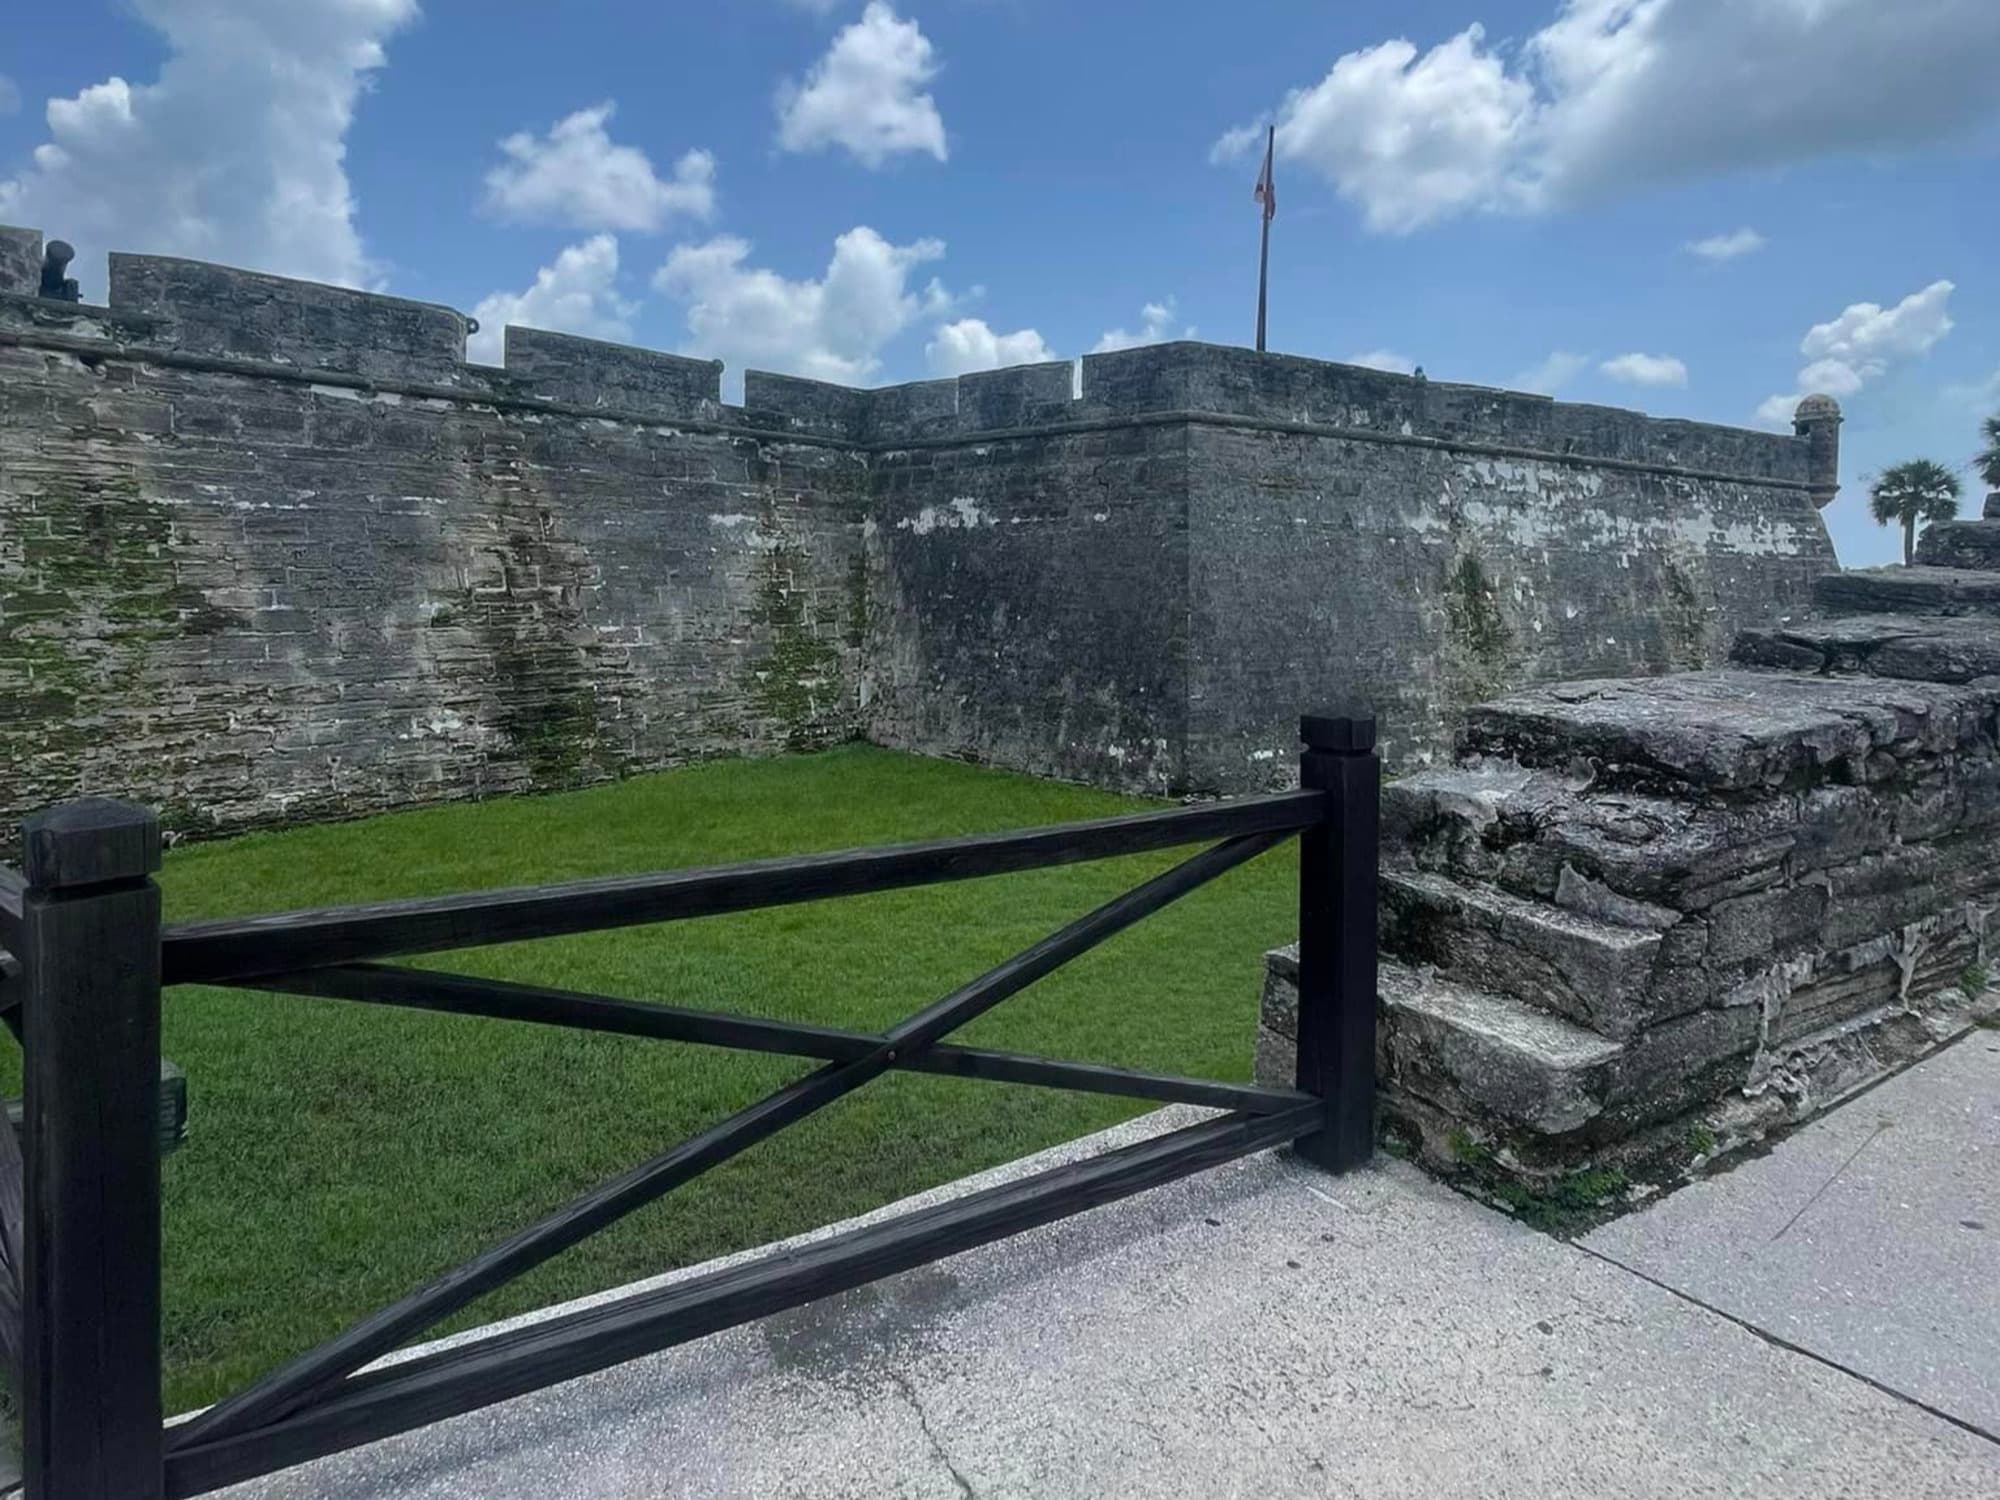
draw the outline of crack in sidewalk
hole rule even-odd
[[[1870,1146],[1892,1126],[1893,1122],[1882,1118],[1875,1128],[1770,1239],[1767,1243],[1774,1243],[1783,1238]]]
[[[943,1464],[966,1500],[977,1500],[976,1491],[955,1464],[931,1425],[927,1412],[907,1377],[899,1370],[891,1368],[885,1373],[916,1415],[920,1428],[938,1460]]]
[[[1857,1381],[1897,1401],[1913,1407],[1990,1444],[2000,1447],[2000,1434],[1958,1416],[1883,1381],[1764,1328],[1742,1316],[1721,1308],[1581,1242],[1571,1241],[1571,1248],[1666,1292],[1681,1301],[1727,1321],[1773,1347],[1802,1357]]]

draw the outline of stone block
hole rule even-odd
[[[2000,620],[1989,616],[1909,616],[1886,613],[1845,616],[1740,632],[1731,659],[1742,665],[1831,672],[1851,672],[1929,682],[1964,683],[2000,673]]]
[[[1410,1093],[1469,1122],[1558,1136],[1582,1130],[1602,1112],[1620,1045],[1533,1007],[1451,982],[1420,970],[1389,962],[1382,967],[1384,1085],[1391,1090]]]
[[[1631,787],[1667,792],[1686,787],[1729,793],[1782,788],[1828,779],[1877,780],[1886,770],[1872,759],[1877,751],[1940,752],[1988,723],[2000,698],[2000,682],[1984,681],[1961,686],[1864,678],[1814,677],[1730,670],[1676,674],[1654,679],[1602,679],[1532,689],[1470,709],[1463,738],[1466,750],[1589,777],[1592,787]]]
[[[1705,912],[1708,937],[1703,963],[1716,970],[1758,959],[1782,958],[1817,940],[1828,917],[1830,894],[1827,884],[1815,882],[1769,890],[1719,902]]]
[[[1814,604],[1829,614],[1884,612],[1906,615],[1936,615],[1993,614],[2000,611],[2000,571],[1917,565],[1853,570],[1827,574],[1814,583]]]
[[[41,265],[43,260],[43,236],[38,230],[0,225],[0,293],[21,296],[35,296],[39,290]]]
[[[607,408],[647,416],[714,419],[720,412],[721,361],[695,359],[570,335],[510,326],[504,332],[506,376],[526,395],[570,405]]]
[[[150,337],[180,352],[237,358],[393,380],[450,383],[460,378],[468,323],[464,315],[446,307],[163,256],[113,254],[109,258],[111,303],[119,314],[139,314],[151,324]]]
[[[1975,570],[2000,570],[2000,523],[1983,519],[1939,522],[1928,525],[1918,539],[1914,560],[1920,565]]]
[[[1580,1023],[1609,1038],[1627,1037],[1647,1021],[1653,1007],[1650,983],[1661,942],[1658,932],[1611,925],[1574,912],[1429,874],[1384,872],[1380,883],[1383,950],[1411,963],[1433,966],[1448,978],[1513,998]]]

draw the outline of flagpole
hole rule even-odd
[[[1267,205],[1260,216],[1262,222],[1259,281],[1255,347],[1258,352],[1265,352],[1268,293],[1268,261],[1271,220],[1273,216]],[[1275,127],[1273,124],[1267,137],[1266,175],[1265,180],[1268,185],[1274,146]]]

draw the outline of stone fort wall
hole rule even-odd
[[[0,820],[86,790],[151,800],[184,832],[567,784],[722,753],[757,753],[853,738],[1141,790],[1236,790],[1287,779],[1299,706],[1360,697],[1378,704],[1395,761],[1420,764],[1444,749],[1458,707],[1533,680],[1710,665],[1738,628],[1796,615],[1834,557],[1814,507],[1832,484],[1824,444],[1192,343],[1127,351],[1056,363],[866,392],[749,371],[741,406],[721,402],[718,364],[510,328],[503,368],[465,362],[466,318],[451,309],[170,259],[114,255],[108,306],[33,298],[38,235],[0,231]]]

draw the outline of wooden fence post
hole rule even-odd
[[[1296,1087],[1325,1100],[1326,1129],[1296,1142],[1300,1155],[1336,1172],[1368,1162],[1374,1142],[1377,999],[1377,877],[1380,769],[1373,712],[1351,711],[1302,717],[1301,787],[1328,793],[1327,817],[1301,834]]]
[[[151,812],[113,801],[89,798],[34,815],[23,824],[24,892],[20,959],[24,970],[25,1337],[24,1452],[26,1492],[36,1500],[159,1500],[163,1493],[160,1325],[160,894],[150,877],[160,864],[159,825]]]

